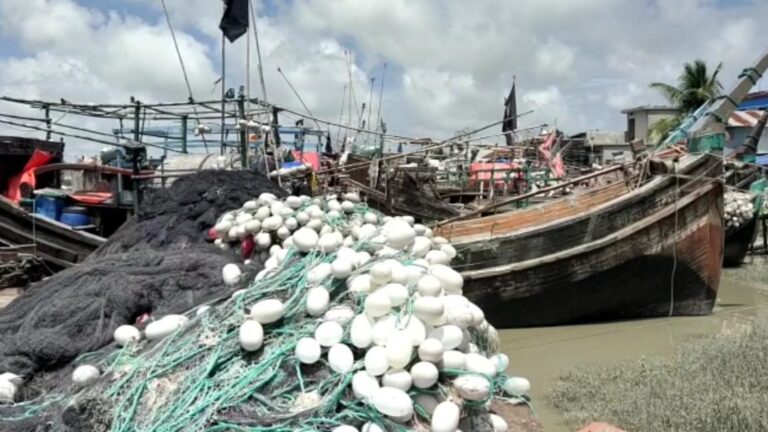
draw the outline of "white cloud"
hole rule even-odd
[[[587,129],[623,129],[622,107],[664,102],[647,84],[654,81],[674,82],[683,63],[700,57],[712,65],[723,60],[722,82],[727,86],[762,50],[768,39],[760,30],[761,17],[768,16],[768,3],[760,1],[722,8],[713,0],[648,1],[614,0],[535,0],[523,1],[487,0],[480,2],[428,0],[298,0],[282,3],[265,15],[266,6],[256,0],[269,101],[303,111],[298,100],[275,69],[280,66],[315,115],[337,121],[344,87],[349,82],[344,49],[353,51],[352,77],[358,106],[368,99],[371,75],[376,77],[377,93],[382,62],[389,62],[383,110],[390,132],[442,138],[463,127],[477,127],[499,120],[513,74],[518,78],[519,111],[536,110],[520,121],[521,126],[554,121],[569,132]],[[16,58],[0,58],[0,89],[4,94],[55,99],[61,97],[81,101],[126,101],[131,94],[150,101],[186,98],[187,92],[159,3],[154,0],[130,0],[133,6],[145,8],[153,18],[149,20],[79,4],[76,0],[1,0],[0,5],[0,33],[17,41],[27,53]],[[219,76],[218,25],[222,4],[212,0],[166,0],[196,96],[211,97],[212,82]],[[245,83],[245,38],[227,46],[228,88]],[[251,93],[259,96],[255,48],[251,46]]]

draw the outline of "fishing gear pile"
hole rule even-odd
[[[122,325],[114,331],[114,340],[121,350],[102,350],[80,357],[71,382],[80,390],[75,397],[49,394],[16,408],[19,419],[43,405],[57,403],[65,405],[64,421],[67,427],[117,431],[166,431],[189,430],[234,431],[404,431],[507,430],[506,421],[489,410],[492,399],[525,401],[531,385],[523,378],[504,375],[510,359],[498,352],[498,333],[485,319],[482,311],[462,295],[463,277],[448,265],[457,252],[442,238],[432,236],[431,230],[408,217],[387,218],[361,204],[356,194],[319,199],[291,196],[281,200],[270,194],[264,194],[221,216],[209,233],[221,249],[239,249],[243,262],[223,265],[222,278],[231,285],[243,282],[243,268],[262,260],[265,266],[243,290],[184,314],[169,314],[145,326]],[[9,395],[23,385],[5,380]]]
[[[751,193],[730,191],[724,194],[725,207],[725,219],[727,228],[739,228],[749,222],[755,216],[754,197]]]

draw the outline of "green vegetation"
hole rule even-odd
[[[686,116],[694,111],[710,99],[719,95],[723,87],[718,78],[722,63],[718,64],[714,71],[710,74],[706,63],[700,59],[693,62],[684,64],[683,72],[679,75],[677,85],[655,82],[649,86],[659,91],[673,107],[678,108],[679,114],[671,119],[660,120],[652,125],[650,131],[650,138],[654,143],[662,140],[679,125]]]
[[[746,329],[733,329],[727,334],[706,338],[687,344],[671,358],[653,359],[646,358],[618,363],[610,367],[568,370],[561,374],[548,395],[549,402],[564,413],[567,422],[575,428],[591,421],[609,422],[632,432],[651,431],[700,432],[717,431],[762,432],[768,430],[768,327],[768,319],[763,318]]]

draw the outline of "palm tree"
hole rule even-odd
[[[684,118],[712,98],[718,96],[723,88],[718,78],[723,63],[718,64],[710,76],[706,63],[700,59],[690,63],[685,63],[683,71],[679,77],[677,86],[664,83],[654,82],[650,86],[664,95],[672,106],[678,109],[679,113],[674,118],[661,120],[653,124],[649,131],[649,136],[652,140],[657,142],[662,140],[680,124]]]

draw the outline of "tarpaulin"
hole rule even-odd
[[[35,188],[36,184],[35,170],[39,167],[47,164],[53,157],[53,155],[47,152],[37,149],[35,149],[31,157],[30,157],[21,173],[11,178],[8,182],[7,188],[4,195],[12,201],[18,203],[21,198],[21,192],[20,188],[22,184],[26,184],[30,186],[31,190]]]
[[[100,204],[112,198],[113,194],[110,192],[80,192],[75,194],[70,194],[69,197],[75,201],[87,204]]]
[[[486,183],[486,187],[490,184],[490,180],[493,174],[494,181],[496,185],[503,185],[508,181],[515,178],[519,173],[512,171],[521,167],[517,164],[513,163],[483,163],[479,162],[470,164],[469,177],[469,187],[475,187],[480,182]]]
[[[315,152],[310,152],[304,151],[302,156],[302,152],[297,150],[293,150],[292,154],[295,160],[301,162],[305,164],[310,164],[314,172],[315,171],[319,171],[320,167],[320,155]]]

